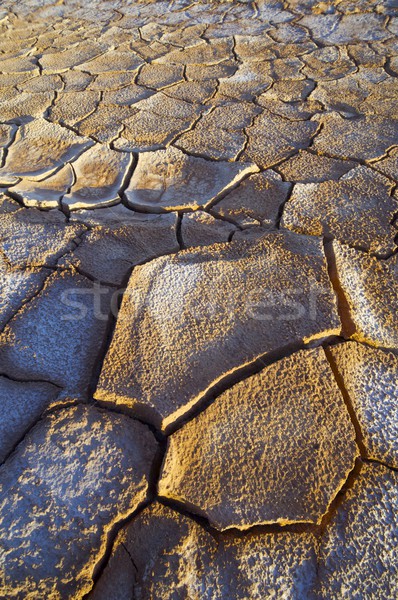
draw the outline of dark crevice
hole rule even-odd
[[[185,249],[185,246],[184,241],[182,235],[182,225],[183,213],[179,212],[176,227],[176,235],[177,241],[181,250]]]
[[[363,463],[362,459],[358,457],[355,462],[354,467],[349,474],[344,484],[330,504],[327,511],[322,520],[320,526],[320,531],[323,536],[333,518],[344,500],[347,492],[352,488],[356,481],[360,473],[364,463]]]
[[[2,372],[0,370],[0,377],[16,383],[28,384],[35,383],[49,384],[59,389],[60,391],[63,390],[63,387],[56,383],[50,380],[43,379],[37,378],[37,379],[29,377],[30,378],[25,379],[21,377],[21,378],[9,375],[8,373]]]
[[[371,464],[380,465],[391,470],[391,471],[398,472],[398,467],[393,466],[386,462],[375,458],[371,458],[369,457],[364,459],[363,460],[364,463]]]
[[[324,347],[325,354],[331,368],[340,391],[345,403],[356,434],[356,442],[361,454],[361,458],[364,459],[368,457],[368,453],[364,443],[364,438],[353,404],[348,391],[345,385],[344,380],[332,353],[328,347]]]
[[[82,600],[87,600],[90,594],[101,577],[110,559],[117,536],[120,530],[131,522],[143,512],[143,511],[150,503],[148,499],[147,499],[139,505],[132,513],[114,523],[106,533],[107,538],[104,551],[98,560],[91,575],[93,582],[92,588],[87,593],[82,596]]]
[[[327,260],[329,277],[336,295],[338,311],[342,325],[344,337],[349,338],[356,332],[356,327],[351,315],[350,307],[344,291],[339,280],[337,271],[336,260],[333,247],[333,243],[330,241],[324,241],[324,247],[325,255]]]
[[[267,352],[259,356],[249,363],[237,367],[218,381],[210,386],[201,396],[197,398],[193,406],[185,413],[167,426],[165,432],[167,436],[181,428],[189,421],[196,417],[212,404],[218,396],[233,386],[258,373],[266,367],[301,350],[318,347],[325,343],[329,343],[336,339],[336,336],[327,336],[307,342],[299,341],[288,344],[273,351]]]
[[[294,190],[294,184],[289,182],[290,186],[289,191],[288,189],[287,195],[284,201],[280,204],[276,220],[276,229],[280,229],[281,222],[283,214],[285,207],[291,198]]]
[[[277,523],[261,524],[250,526],[245,529],[240,529],[233,527],[220,531],[211,524],[207,517],[197,511],[193,505],[174,499],[158,496],[157,501],[161,504],[197,523],[201,527],[217,541],[230,537],[235,538],[244,538],[249,534],[258,534],[262,535],[284,533],[288,532],[295,533],[314,532],[316,533],[320,531],[319,526],[313,523],[305,522],[290,523],[285,525],[281,525]]]

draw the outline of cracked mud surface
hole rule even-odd
[[[141,600],[320,599],[361,598],[383,600],[397,598],[398,268],[398,5],[394,0],[174,1],[74,0],[5,1],[0,12],[0,597],[24,600]]]

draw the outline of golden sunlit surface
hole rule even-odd
[[[0,13],[0,598],[23,600],[337,600],[349,598],[393,600],[397,599],[398,339],[398,102],[398,3],[394,0],[259,0],[255,2],[218,0],[95,0],[85,4],[80,0],[5,0]]]

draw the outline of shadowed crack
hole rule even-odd
[[[350,338],[356,331],[356,327],[352,319],[348,301],[345,294],[338,277],[337,272],[335,256],[332,241],[325,241],[324,245],[325,255],[327,260],[329,277],[333,286],[337,299],[338,310],[343,329],[344,337]]]

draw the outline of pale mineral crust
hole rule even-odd
[[[191,510],[208,518],[211,524],[221,531],[232,527],[246,529],[257,524],[273,523],[320,522],[330,503],[352,470],[357,453],[354,428],[333,374],[322,349],[301,351],[270,366],[227,390],[207,409],[171,436],[159,483],[159,495],[182,503]],[[246,456],[242,465],[242,452]]]
[[[98,144],[85,151],[73,164],[76,180],[72,186],[70,192],[63,197],[62,203],[71,210],[97,207],[111,205],[120,202],[119,192],[122,188],[133,161],[132,155],[111,150],[105,146]]]
[[[60,390],[52,384],[45,382],[30,382],[16,381],[0,375],[0,395],[1,399],[0,412],[0,464],[4,461],[31,426],[35,424],[45,410],[49,408],[55,403]]]
[[[250,598],[257,600],[273,596],[276,590],[288,598],[315,598],[314,591],[316,579],[316,536],[311,533],[249,533],[244,536],[225,534],[214,537],[193,520],[156,502],[119,533],[109,562],[93,591],[89,596],[90,600],[118,600],[134,596],[137,600],[201,598],[220,600],[230,598],[245,599],[250,589]]]
[[[108,533],[117,522],[131,514],[146,498],[150,471],[157,445],[155,439],[147,427],[122,415],[110,414],[93,407],[77,406],[50,414],[35,426],[0,470],[1,496],[0,502],[1,560],[0,575],[2,593],[5,597],[30,599],[45,597],[50,599],[79,598],[92,587],[92,576],[99,556],[105,547]]]
[[[351,402],[360,428],[361,436],[368,457],[385,463],[393,467],[398,468],[398,357],[394,353],[370,347],[354,342],[349,342],[331,347],[330,351],[343,384]]]
[[[348,303],[351,318],[355,328],[353,335],[354,339],[366,342],[375,346],[396,349],[398,345],[397,305],[398,297],[397,264],[397,254],[387,260],[380,260],[366,253],[351,249],[334,241],[333,245],[336,262],[336,269],[343,293]]]
[[[91,140],[77,135],[69,130],[64,128],[57,124],[50,123],[43,119],[35,119],[21,127],[16,134],[15,141],[9,149],[4,166],[0,171],[0,183],[11,185],[18,182],[18,178],[25,177],[34,181],[39,181],[50,175],[67,161],[77,157],[83,151],[93,144]]]
[[[102,343],[106,340],[107,324],[113,290],[108,287],[102,288],[81,275],[68,271],[55,272],[47,275],[42,289],[36,289],[36,295],[22,306],[8,322],[0,336],[0,372],[25,380],[46,380],[63,388],[66,393],[85,397]]]
[[[124,297],[113,340],[105,360],[95,397],[109,404],[129,407],[164,430],[196,404],[210,387],[238,369],[261,356],[288,346],[340,333],[340,323],[336,308],[336,299],[328,277],[325,257],[320,239],[289,234],[275,233],[262,238],[256,243],[239,242],[215,245],[199,250],[183,251],[174,256],[160,258],[134,270]]]
[[[321,598],[357,597],[393,600],[396,596],[398,578],[395,562],[398,544],[397,539],[397,491],[398,477],[395,471],[380,465],[366,464],[336,512],[323,537],[320,552],[318,572],[320,587],[319,593]]]

